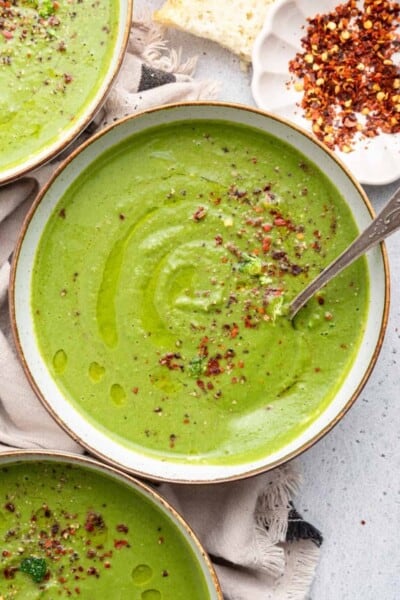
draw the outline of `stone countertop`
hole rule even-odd
[[[322,531],[324,538],[320,560],[309,596],[309,600],[398,600],[400,596],[400,545],[399,538],[400,516],[400,231],[387,240],[391,286],[391,302],[389,320],[383,345],[374,370],[355,404],[336,427],[314,446],[297,458],[304,473],[304,483],[296,505],[300,513]],[[169,30],[166,37],[174,48],[182,47],[184,58],[199,55],[195,79],[210,79],[220,82],[220,91],[217,99],[256,106],[250,92],[251,71],[242,69],[238,58],[214,43],[180,32]],[[365,186],[366,192],[377,212],[400,184],[399,180],[386,186]],[[137,17],[162,5],[162,0],[136,0],[135,13]]]

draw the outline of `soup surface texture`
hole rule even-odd
[[[98,473],[89,468],[53,461],[31,462],[25,461],[0,467],[0,536],[2,551],[0,558],[0,595],[5,600],[29,600],[71,598],[106,600],[204,600],[210,597],[204,575],[192,549],[172,519],[143,493],[106,474]]]
[[[12,2],[0,1],[0,172],[5,171],[34,156],[57,141],[61,134],[71,130],[99,89],[110,63],[116,40],[116,26],[118,18],[118,3],[112,0],[16,0]]]
[[[368,279],[365,259],[361,259],[335,279],[311,301],[292,324],[284,313],[289,300],[357,235],[356,227],[345,201],[319,168],[284,142],[251,128],[218,121],[194,121],[165,125],[137,134],[105,153],[72,184],[57,205],[42,236],[35,260],[32,284],[32,307],[38,342],[49,370],[68,400],[94,424],[133,449],[168,460],[228,464],[258,458],[281,447],[308,426],[330,402],[353,361],[362,336],[368,300]]]

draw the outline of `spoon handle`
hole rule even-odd
[[[370,224],[353,242],[350,246],[331,263],[301,292],[292,301],[289,306],[289,318],[293,319],[296,314],[300,309],[313,295],[317,291],[336,275],[360,256],[400,228],[400,187],[393,195],[382,210]]]

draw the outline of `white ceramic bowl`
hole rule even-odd
[[[182,551],[186,554],[188,563],[194,568],[202,573],[207,591],[207,599],[212,600],[222,600],[222,592],[214,569],[207,554],[192,529],[177,511],[162,497],[153,489],[141,482],[134,479],[126,474],[86,457],[66,453],[42,451],[22,451],[18,450],[0,454],[0,468],[6,467],[11,470],[13,466],[22,465],[59,465],[82,470],[81,478],[85,477],[85,472],[91,472],[102,481],[105,477],[110,483],[128,487],[133,500],[138,508],[150,506],[153,511],[157,514],[161,513],[161,517],[157,516],[160,524],[169,523],[179,542]],[[118,506],[118,497],[115,497],[115,508],[121,512],[126,511],[126,506]],[[145,583],[141,581],[136,593],[146,590]],[[103,499],[99,497],[97,510],[101,509]],[[148,551],[143,544],[142,555],[147,557]],[[147,588],[152,588],[152,579],[148,580]],[[138,557],[138,548],[136,547],[134,556]],[[79,501],[79,490],[74,493]],[[38,489],[43,481],[37,481]],[[155,526],[153,521],[148,527]],[[69,546],[73,546],[73,542],[69,541]],[[40,501],[34,497],[33,502]],[[85,512],[90,507],[84,507]],[[39,492],[38,498],[42,499]],[[109,543],[113,543],[112,538]]]
[[[112,438],[82,415],[67,399],[52,377],[41,355],[36,338],[31,307],[30,285],[36,249],[47,221],[60,197],[80,173],[102,153],[133,134],[161,124],[194,119],[223,120],[255,127],[287,142],[319,166],[334,183],[349,205],[358,228],[362,230],[370,223],[373,211],[364,192],[337,158],[310,135],[293,125],[279,118],[251,108],[223,103],[196,103],[169,106],[149,111],[119,122],[87,143],[66,161],[37,199],[25,223],[14,257],[10,295],[13,325],[17,347],[30,382],[47,409],[66,431],[92,453],[106,461],[140,475],[155,479],[182,482],[211,482],[237,479],[275,467],[307,449],[337,423],[356,399],[372,370],[381,346],[387,321],[389,298],[389,281],[387,261],[384,246],[368,251],[367,260],[371,289],[365,329],[358,353],[345,379],[331,402],[303,432],[278,450],[257,460],[248,460],[226,465],[194,464],[171,459],[161,460],[128,448],[116,438]]]
[[[133,0],[115,0],[117,15],[115,23],[116,31],[114,44],[106,65],[104,75],[99,79],[91,92],[92,96],[88,98],[83,94],[80,105],[75,112],[69,123],[59,129],[50,140],[46,140],[29,151],[25,149],[25,155],[17,162],[0,169],[0,186],[16,179],[26,174],[52,159],[73,142],[78,135],[88,126],[102,106],[120,69],[128,42],[132,16]],[[62,97],[61,95],[53,97],[53,110],[60,104],[55,98]],[[7,156],[4,146],[0,148],[1,157]],[[69,62],[73,73],[75,57]],[[29,71],[29,63],[27,58],[27,66],[25,70]],[[15,118],[18,123],[18,113]],[[65,54],[68,56],[68,48]],[[57,72],[57,64],[54,68]],[[37,124],[33,123],[33,128]],[[16,89],[15,94],[19,93]],[[23,47],[20,52],[24,51]]]

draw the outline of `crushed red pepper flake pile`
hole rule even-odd
[[[400,47],[400,3],[386,0],[365,0],[362,4],[353,0],[337,6],[332,12],[309,18],[305,36],[300,40],[304,52],[299,52],[289,64],[289,71],[299,79],[293,84],[303,95],[300,105],[307,119],[311,121],[314,134],[329,147],[346,152],[352,151],[357,138],[373,138],[381,133],[394,134],[400,132],[400,70],[394,56]]]

